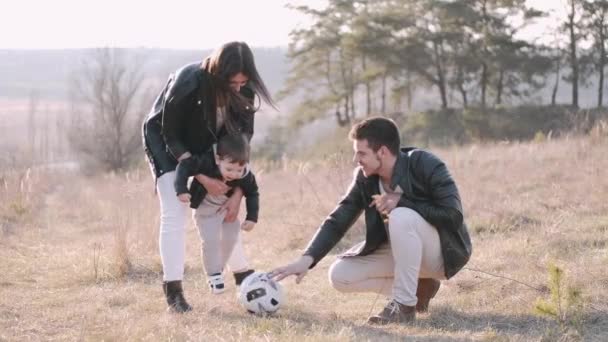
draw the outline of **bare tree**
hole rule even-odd
[[[142,93],[143,84],[142,61],[136,56],[127,54],[125,50],[113,48],[95,49],[90,57],[84,61],[82,69],[77,72],[72,79],[70,86],[72,101],[72,120],[69,135],[69,142],[76,151],[89,157],[106,170],[119,170],[127,167],[140,148],[140,137],[139,124],[147,108],[139,101],[144,97]]]

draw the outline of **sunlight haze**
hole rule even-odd
[[[98,47],[102,46],[189,49],[213,48],[231,40],[243,40],[254,46],[274,47],[287,45],[289,41],[289,31],[310,24],[311,20],[297,11],[286,8],[286,3],[306,5],[317,8],[323,7],[327,0],[307,0],[291,1],[283,0],[261,1],[239,0],[209,1],[183,0],[170,1],[144,0],[121,1],[117,0],[92,1],[65,0],[45,1],[39,0],[5,1],[0,19],[0,31],[4,33],[0,39],[0,49],[53,49]],[[541,10],[558,9],[564,6],[558,1],[529,0],[529,4]],[[525,35],[541,34],[547,27],[546,20]]]
[[[26,0],[6,2],[0,15],[0,31],[4,33],[0,39],[0,48],[18,49],[79,48],[106,46],[191,49],[212,48],[231,40],[243,40],[254,46],[283,46],[288,44],[288,32],[299,25],[306,24],[307,18],[295,11],[285,7],[287,1],[266,1],[262,2],[242,0],[206,1],[187,0],[165,1],[146,1],[142,0],[124,1],[115,0],[93,1],[63,0],[49,1]],[[293,3],[317,6],[325,0],[309,0],[305,1],[289,1]]]

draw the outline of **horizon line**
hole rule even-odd
[[[199,48],[181,47],[169,47],[147,46],[107,46],[98,46],[76,47],[0,47],[0,51],[31,51],[54,50],[60,51],[71,50],[88,50],[109,48],[124,49],[139,49],[162,50],[189,51],[212,50],[218,47],[203,47]],[[253,49],[267,49],[284,48],[288,48],[288,45],[249,45]]]

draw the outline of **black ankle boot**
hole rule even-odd
[[[163,290],[165,294],[168,306],[168,310],[178,313],[182,313],[193,310],[192,308],[186,301],[183,294],[182,281],[169,281],[163,283]]]
[[[241,272],[237,272],[233,273],[235,280],[236,286],[240,286],[244,279],[248,276],[254,273],[254,270],[252,269],[249,270]]]

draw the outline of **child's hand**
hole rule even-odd
[[[178,199],[182,202],[187,203],[190,201],[191,197],[192,196],[188,193],[183,193],[178,195],[177,194]]]
[[[244,231],[248,231],[246,232],[253,230],[254,227],[256,223],[254,222],[245,220],[241,225],[241,229]]]

